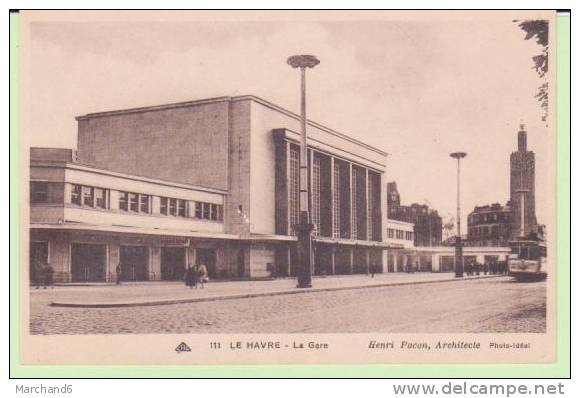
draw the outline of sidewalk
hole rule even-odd
[[[190,289],[180,282],[167,282],[129,283],[118,286],[105,285],[99,286],[80,286],[60,287],[44,290],[31,290],[31,295],[40,295],[53,306],[66,307],[99,308],[142,306],[165,305],[183,303],[249,298],[256,297],[293,294],[302,294],[325,291],[356,289],[429,283],[436,283],[458,281],[466,281],[478,279],[501,277],[497,275],[485,275],[465,277],[461,279],[455,278],[453,273],[418,273],[414,274],[396,273],[378,274],[373,278],[367,275],[357,275],[322,277],[313,277],[313,287],[308,289],[296,289],[296,278],[291,278],[262,281],[211,282],[205,285],[205,289]]]

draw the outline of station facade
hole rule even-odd
[[[30,154],[30,253],[31,273],[39,264],[48,263],[54,268],[56,280],[62,282],[113,282],[120,263],[123,280],[179,280],[188,264],[205,263],[211,278],[263,278],[295,275],[297,270],[295,225],[298,221],[299,167],[300,155],[299,116],[278,106],[254,96],[239,96],[90,114],[78,116],[78,149],[32,148]],[[308,121],[308,178],[314,235],[314,274],[325,275],[387,271],[387,251],[401,246],[389,240],[386,222],[386,153],[378,149],[321,125]]]

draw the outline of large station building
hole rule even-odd
[[[89,114],[78,117],[78,149],[32,148],[30,154],[30,251],[31,269],[42,263],[49,263],[55,271],[55,279],[60,282],[113,281],[120,263],[124,280],[180,280],[188,264],[205,263],[212,278],[260,278],[296,274],[296,240],[294,227],[298,220],[300,120],[298,115],[255,96],[238,96]],[[308,125],[308,179],[314,232],[315,274],[342,274],[367,272],[372,268],[387,271],[387,250],[404,246],[388,239],[386,220],[386,152],[309,120]]]

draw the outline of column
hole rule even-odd
[[[369,187],[369,175],[368,168],[365,167],[365,219],[366,227],[365,236],[366,240],[371,240],[372,234],[372,209],[370,209],[370,203],[372,203],[369,197],[370,196]]]
[[[158,196],[152,196],[151,205],[151,214],[160,214],[160,197]],[[194,212],[195,210],[195,206],[193,210]],[[190,208],[190,213],[191,211],[191,206]]]
[[[336,188],[334,182],[334,157],[330,155],[330,215],[331,219],[330,222],[331,228],[330,233],[330,237],[334,237],[334,231],[335,227],[334,222],[335,219],[334,214],[334,200],[335,190]]]
[[[116,240],[111,240],[108,245],[108,257],[106,273],[105,277],[105,281],[108,282],[116,281],[117,276],[116,273],[116,268],[120,260],[120,243]]]
[[[351,239],[355,239],[355,237],[353,233],[354,231],[354,226],[356,219],[356,215],[353,211],[353,185],[352,172],[353,168],[352,167],[352,163],[348,163],[348,169],[349,193],[350,223],[350,237]]]
[[[109,190],[109,209],[114,210],[118,210],[119,208],[119,191],[115,190]]]
[[[370,248],[367,248],[365,251],[366,270],[366,273],[369,274],[370,272]]]
[[[292,247],[288,246],[287,251],[287,276],[291,276],[291,248]]]
[[[156,242],[149,247],[149,280],[161,280],[161,249],[158,242]]]
[[[331,274],[334,275],[336,274],[336,245],[332,245],[331,248]]]
[[[350,250],[350,255],[349,260],[350,258],[349,265],[349,273],[352,274],[353,274],[354,264],[354,247],[351,247]]]

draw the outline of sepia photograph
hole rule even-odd
[[[20,101],[22,343],[26,363],[180,363],[190,357],[192,363],[399,363],[408,362],[541,363],[555,360],[556,225],[555,12],[549,11],[34,11],[20,12],[22,94]],[[151,361],[134,352],[146,342]]]

